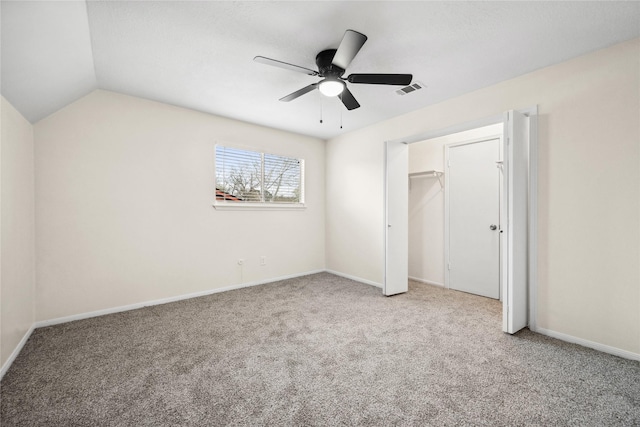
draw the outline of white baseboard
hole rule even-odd
[[[531,329],[534,332],[564,341],[576,344],[620,357],[632,360],[640,361],[640,354],[635,353],[625,350],[599,343],[576,337],[566,334],[543,328],[537,328]]]
[[[445,287],[443,283],[438,282],[420,278],[409,276],[409,279],[415,281],[422,283],[424,283],[430,285],[444,288]]]
[[[27,331],[14,350],[4,364],[0,370],[0,380],[1,380],[24,346],[31,335],[35,328],[35,322]]]
[[[224,292],[247,287],[255,286],[298,277],[324,272],[326,270],[315,270],[302,273],[283,276],[268,279],[261,281],[250,282],[234,285],[188,294],[137,303],[89,312],[46,320],[36,322],[35,327],[37,328],[50,326],[73,321],[80,320],[137,309],[145,307],[164,304]]]
[[[376,287],[381,288],[384,286],[380,283],[379,283],[358,277],[346,274],[331,270],[324,270],[327,272],[334,275],[342,277],[359,282],[370,285]]]

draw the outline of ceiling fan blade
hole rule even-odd
[[[280,101],[287,102],[291,101],[317,88],[318,84],[319,83],[315,83],[294,92],[280,99]]]
[[[344,35],[342,40],[336,52],[332,61],[332,64],[345,70],[349,65],[367,40],[367,36],[353,30],[347,30]]]
[[[318,75],[318,72],[304,67],[299,66],[276,60],[268,58],[261,56],[254,57],[254,61],[264,64],[273,66],[289,70],[303,73],[309,75],[314,76]]]
[[[347,80],[351,83],[360,84],[396,85],[410,85],[413,76],[410,74],[353,74],[348,76]]]
[[[350,110],[356,109],[360,107],[360,105],[355,98],[351,92],[345,87],[343,91],[340,95],[338,95],[341,100],[347,109]]]

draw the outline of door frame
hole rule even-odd
[[[537,271],[538,259],[538,194],[537,190],[538,184],[538,140],[537,136],[538,114],[538,105],[514,110],[529,117],[529,184],[528,207],[528,319],[528,327],[532,330],[537,330],[537,299],[538,277]],[[388,142],[401,142],[409,144],[478,128],[499,123],[504,123],[504,113],[433,130],[412,135],[388,141],[383,144],[385,150]],[[386,270],[387,256],[387,243],[386,239],[387,219],[387,195],[385,190],[383,201],[383,209],[384,217],[382,233],[384,244],[384,261]],[[386,190],[388,172],[385,158],[384,163],[383,186]],[[386,273],[384,279],[383,287],[386,283]],[[502,203],[508,203],[505,199]]]
[[[499,147],[500,163],[502,159],[503,135],[500,133],[479,138],[469,139],[444,145],[444,169],[447,171],[444,175],[444,264],[444,284],[446,289],[450,289],[450,271],[449,267],[450,259],[450,217],[449,219],[450,211],[449,203],[450,197],[450,191],[449,178],[450,180],[449,168],[450,148],[499,139]],[[500,174],[499,189],[498,187],[500,201],[499,204],[500,228],[501,228],[503,212],[502,211],[503,202],[502,198],[503,176],[504,175]],[[499,240],[499,268],[501,268],[503,246],[503,237],[501,233]],[[502,274],[499,274],[499,300],[502,301],[503,295],[503,285]]]

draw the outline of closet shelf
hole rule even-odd
[[[437,178],[442,189],[444,186],[442,179],[444,172],[435,170],[427,170],[429,171],[424,171],[412,173],[409,174],[409,178]]]

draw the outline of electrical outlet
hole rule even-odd
[[[261,266],[265,266],[266,264],[266,256],[261,256],[260,259],[260,264]]]
[[[238,263],[238,265],[242,266],[244,263],[244,259],[239,259],[237,263]]]

